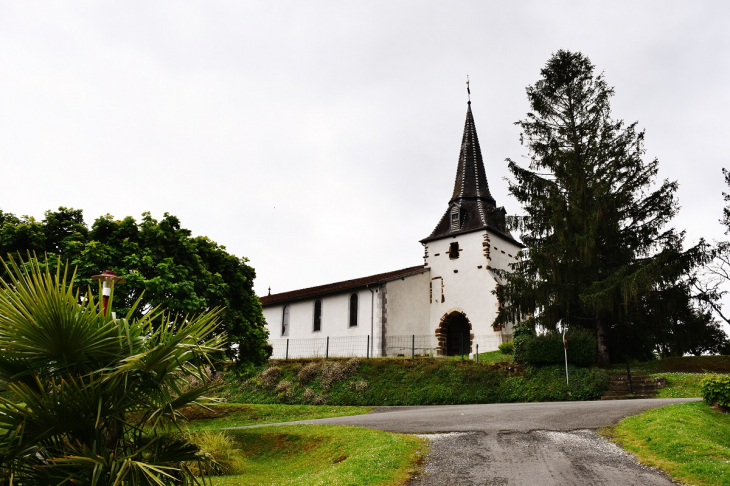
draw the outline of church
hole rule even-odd
[[[359,356],[464,355],[495,350],[503,342],[512,339],[512,328],[493,325],[500,306],[493,292],[500,281],[493,269],[508,269],[523,245],[512,237],[505,225],[505,209],[497,206],[490,192],[471,107],[469,100],[453,192],[446,210],[429,236],[419,241],[424,247],[423,264],[376,275],[260,297],[269,333],[269,340],[274,349],[272,358]]]

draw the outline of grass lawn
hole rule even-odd
[[[400,485],[410,478],[427,449],[425,441],[416,437],[354,427],[330,426],[292,425],[228,431],[243,453],[239,459],[239,468],[244,473],[213,478],[214,486],[231,485],[345,485]]]
[[[478,358],[479,363],[485,363],[512,362],[513,360],[513,354],[503,354],[500,350],[496,350],[491,352],[479,353]]]
[[[225,404],[212,407],[213,413],[199,409],[190,414],[185,414],[192,419],[184,425],[187,430],[194,431],[261,424],[265,424],[325,418],[363,414],[371,411],[374,407],[340,406],[286,405],[275,404],[269,405]]]
[[[657,398],[684,398],[701,397],[701,381],[708,374],[690,373],[656,373],[651,376],[664,378],[668,381],[666,387],[657,390]]]
[[[660,468],[670,474],[675,480],[694,485],[730,485],[730,414],[725,414],[715,411],[702,401],[663,407],[647,411],[637,416],[626,418],[613,428],[602,431],[627,450],[637,455],[643,464]]]

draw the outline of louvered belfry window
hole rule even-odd
[[[358,294],[354,293],[350,297],[350,303],[349,326],[351,327],[356,327],[358,324]]]
[[[321,300],[316,300],[314,304],[314,310],[313,331],[317,332],[321,331],[321,322],[322,308],[322,304]]]
[[[460,218],[460,211],[458,206],[454,206],[451,211],[451,231],[457,231],[459,230],[461,225]]]

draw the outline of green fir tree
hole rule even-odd
[[[502,307],[496,322],[531,323],[551,330],[559,325],[580,326],[594,330],[598,340],[599,363],[603,365],[631,356],[645,358],[658,350],[667,355],[688,352],[681,337],[711,326],[711,317],[694,309],[686,275],[706,258],[704,242],[684,252],[682,233],[666,227],[678,210],[675,194],[678,184],[666,180],[656,186],[658,160],[645,161],[644,132],[611,117],[610,100],[614,93],[586,56],[562,50],[552,56],[541,71],[542,79],[526,89],[531,110],[517,125],[522,129],[521,142],[528,148],[530,163],[526,169],[509,159],[509,168],[514,177],[509,186],[510,191],[523,206],[526,215],[513,217],[509,221],[512,228],[520,232],[526,249],[512,270],[500,272],[505,281],[497,291]]]

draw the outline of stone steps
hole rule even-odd
[[[630,386],[627,374],[609,374],[609,386],[606,392],[601,397],[602,400],[609,400],[635,398],[656,398],[657,385],[655,379],[648,375],[632,375]]]

